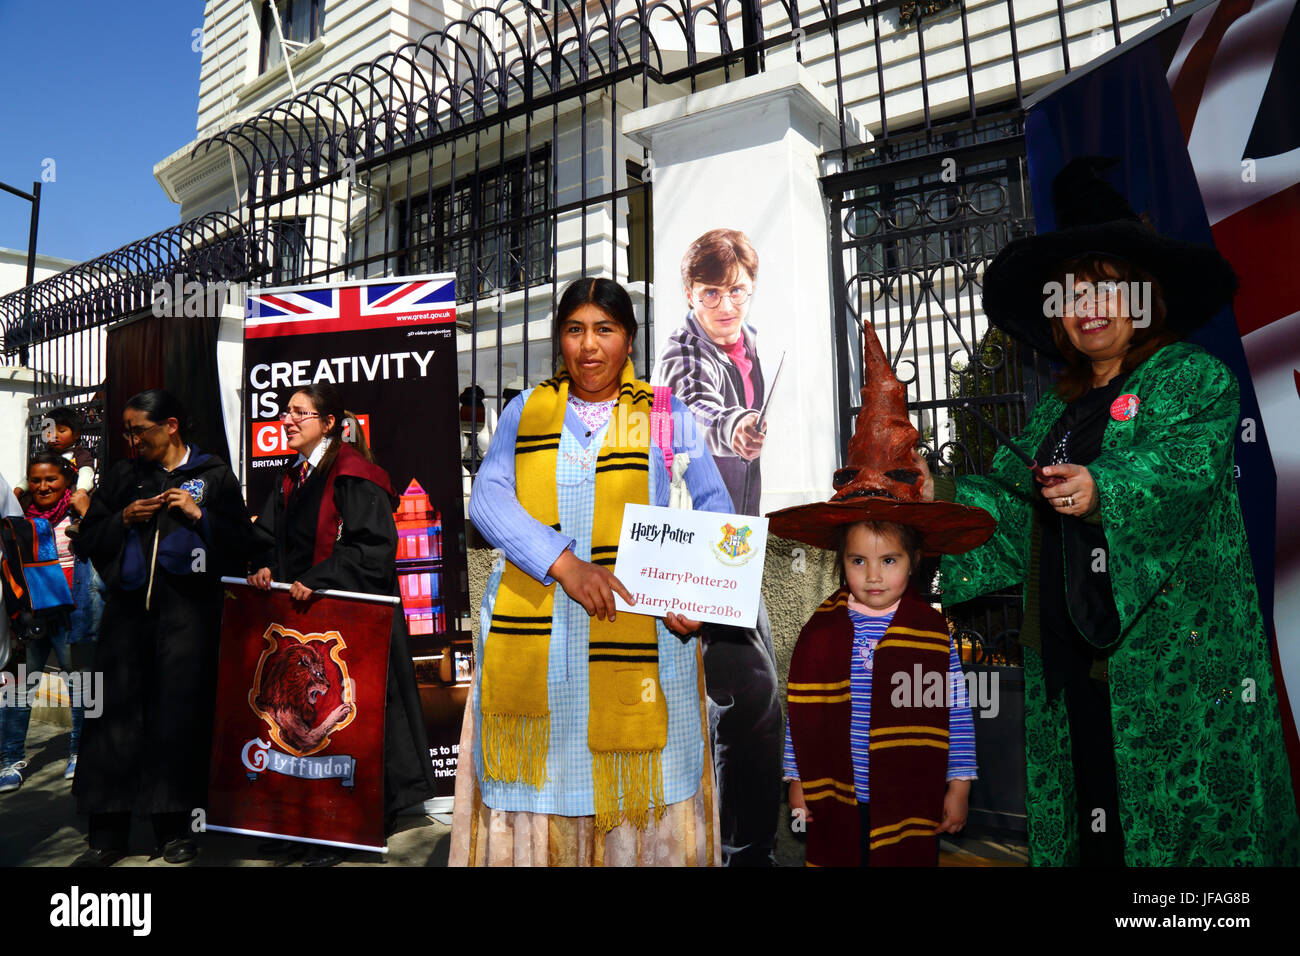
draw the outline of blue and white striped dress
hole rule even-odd
[[[475,484],[469,512],[477,528],[506,555],[496,563],[485,589],[475,650],[479,662],[506,559],[545,584],[551,581],[545,574],[565,547],[571,547],[578,558],[589,562],[595,501],[595,462],[609,423],[591,433],[572,407],[568,408],[557,455],[557,503],[562,533],[544,526],[521,509],[514,491],[514,450],[519,420],[531,389],[514,399],[503,413]],[[556,586],[547,678],[550,734],[546,781],[540,791],[526,784],[486,780],[476,740],[474,766],[483,803],[492,809],[572,816],[594,815],[592,757],[587,738],[589,697],[587,652],[590,619],[586,611]],[[667,742],[662,757],[664,794],[667,805],[692,797],[699,787],[704,765],[704,740],[700,719],[700,699],[694,640],[683,642],[657,620],[660,679],[668,710]],[[673,449],[691,455],[686,477],[697,510],[730,511],[730,501],[725,486],[695,429],[693,417],[674,399]],[[667,506],[669,485],[661,449],[651,446],[649,503]],[[480,684],[476,676],[470,699],[476,727],[481,726]]]

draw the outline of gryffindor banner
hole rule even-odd
[[[208,829],[383,852],[383,745],[388,651],[394,599],[324,591],[305,608],[295,604],[284,590],[261,591],[225,578],[226,587],[207,816]]]

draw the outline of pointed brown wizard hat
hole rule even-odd
[[[864,339],[864,381],[862,406],[848,449],[846,465],[833,474],[835,493],[830,501],[787,508],[769,514],[769,533],[830,550],[837,548],[839,528],[862,521],[882,521],[911,526],[921,533],[923,553],[930,555],[963,553],[983,544],[997,527],[992,515],[980,508],[939,501],[923,501],[921,476],[911,458],[920,436],[907,417],[905,389],[891,370],[876,333],[868,326]]]

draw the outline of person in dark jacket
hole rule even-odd
[[[300,455],[276,490],[268,496],[255,526],[263,551],[255,557],[248,582],[267,589],[273,580],[292,582],[290,596],[297,600],[309,600],[315,590],[332,589],[399,596],[396,569],[398,535],[393,515],[393,491],[388,474],[354,446],[364,438],[359,434],[344,436],[346,412],[336,389],[326,383],[303,387],[291,396],[283,420],[289,446]],[[400,609],[394,612],[389,652],[384,755],[385,833],[394,832],[398,811],[435,796],[435,785],[416,680],[408,645],[405,618]],[[342,855],[327,847],[314,845],[303,865],[326,866],[340,862]]]
[[[223,593],[220,576],[240,566],[251,541],[251,523],[237,480],[225,463],[185,441],[186,414],[178,399],[156,388],[131,397],[122,418],[133,456],[110,467],[91,499],[73,552],[91,560],[109,589],[93,666],[103,677],[102,714],[85,725],[73,788],[80,812],[89,814],[89,848],[73,865],[107,867],[126,854],[132,812],[151,815],[158,851],[169,864],[191,860],[198,851],[190,835],[191,814],[206,801]]]

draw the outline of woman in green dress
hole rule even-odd
[[[991,322],[1065,366],[1055,392],[1041,400],[1014,445],[1043,466],[1036,476],[1010,448],[1001,448],[987,476],[931,477],[921,457],[925,495],[985,508],[999,520],[989,543],[942,563],[944,603],[949,606],[992,591],[1023,585],[1028,822],[1032,865],[1295,865],[1300,859],[1300,834],[1271,663],[1234,477],[1232,444],[1239,421],[1238,382],[1223,362],[1182,338],[1229,302],[1237,284],[1232,269],[1214,249],[1160,237],[1140,221],[1090,158],[1067,165],[1057,183],[1059,231],[1010,243],[985,271],[984,308]]]

